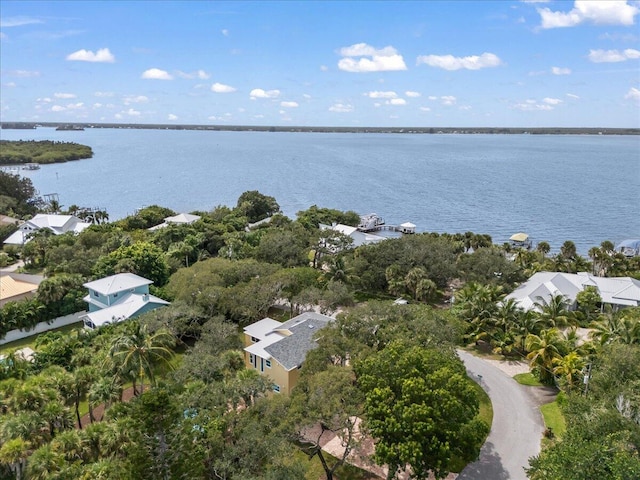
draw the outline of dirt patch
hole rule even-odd
[[[100,404],[93,409],[93,414],[95,422],[99,422],[104,418],[105,408],[105,404]],[[131,400],[134,396],[132,386],[123,391],[121,399],[122,401],[127,402]],[[84,428],[91,423],[90,414],[86,414],[81,417],[81,424],[82,428]],[[75,427],[78,428],[77,421]]]

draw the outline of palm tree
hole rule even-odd
[[[170,366],[169,361],[173,355],[172,348],[175,342],[173,335],[166,330],[159,330],[153,334],[149,334],[146,325],[141,326],[139,322],[130,321],[131,327],[121,335],[115,338],[108,354],[118,370],[126,375],[131,374],[133,380],[134,394],[139,395],[145,389],[143,384],[145,376],[149,379],[151,385],[155,385],[155,365],[159,362],[163,362]],[[136,391],[136,383],[139,378],[141,385],[141,392]]]
[[[578,385],[580,381],[582,372],[585,366],[585,360],[575,351],[573,351],[561,358],[555,358],[553,361],[554,365],[553,374],[561,378],[563,382],[567,387],[567,390],[571,391],[574,387]]]
[[[540,296],[535,304],[535,305],[540,311],[540,317],[547,327],[558,327],[565,326],[572,322],[573,322],[573,316],[569,309],[570,302],[563,294],[559,294],[553,295],[547,301]]]
[[[549,243],[545,241],[542,241],[537,244],[536,250],[540,253],[542,254],[542,259],[544,260],[545,259],[547,254],[549,253],[551,248]]]
[[[24,470],[26,464],[26,460],[31,451],[31,447],[29,441],[19,438],[15,438],[4,443],[0,449],[0,463],[10,466],[11,470],[14,472],[16,480],[21,480]]]
[[[118,377],[111,377],[103,376],[92,384],[88,392],[88,399],[90,404],[95,405],[104,404],[104,412],[116,401],[120,400],[121,385],[114,380]]]
[[[64,458],[62,454],[54,450],[53,446],[49,443],[42,446],[35,451],[29,458],[27,466],[27,477],[31,480],[47,480],[56,474],[60,472],[64,464]]]
[[[547,384],[551,384],[554,379],[553,369],[554,359],[562,358],[561,350],[563,341],[557,329],[553,328],[547,330],[543,330],[539,336],[531,334],[527,336],[525,343],[526,350],[530,353],[526,356],[530,361],[530,365],[537,371],[541,382]]]

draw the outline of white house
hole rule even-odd
[[[23,245],[30,240],[29,235],[41,229],[47,229],[56,235],[60,235],[69,232],[79,233],[90,226],[91,224],[83,221],[72,215],[42,214],[37,214],[31,219],[26,221],[20,225],[17,231],[4,240],[4,244],[19,245]]]
[[[576,308],[576,295],[588,286],[595,287],[599,294],[604,304],[610,304],[616,308],[623,308],[629,306],[640,306],[640,281],[629,277],[598,277],[585,272],[574,274],[554,272],[538,272],[511,293],[505,297],[505,300],[513,299],[523,310],[534,310],[539,309],[538,304],[548,303],[552,296],[563,295],[570,303],[570,308]]]
[[[153,231],[162,228],[166,227],[173,224],[178,225],[192,224],[201,218],[200,216],[186,213],[182,213],[177,215],[168,217],[165,218],[163,223],[152,227],[147,230]]]
[[[358,247],[367,244],[375,243],[388,239],[382,236],[364,232],[361,231],[356,227],[340,224],[327,225],[323,224],[319,224],[319,228],[322,230],[334,230],[353,239],[352,247]]]
[[[86,327],[96,328],[109,323],[116,323],[136,316],[159,307],[169,305],[169,303],[149,293],[149,286],[153,282],[137,275],[130,273],[121,273],[83,284],[90,292],[82,299],[88,303],[89,312],[81,317]]]

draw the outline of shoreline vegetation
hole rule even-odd
[[[69,161],[92,158],[93,154],[91,147],[72,142],[62,142],[46,140],[38,141],[33,140],[29,141],[18,140],[18,141],[0,140],[0,165],[23,165],[31,163],[42,164],[63,163]]]
[[[640,135],[640,128],[571,127],[427,127],[369,127],[337,126],[275,126],[241,125],[155,124],[97,123],[75,123],[71,129],[68,123],[52,122],[0,122],[0,129],[35,129],[39,127],[51,127],[60,130],[81,130],[95,128],[128,129],[198,130],[209,131],[242,131],[275,132],[337,133],[392,133],[415,134],[521,134],[556,135]]]

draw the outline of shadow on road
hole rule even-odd
[[[507,471],[504,468],[500,456],[494,452],[494,445],[490,442],[486,442],[481,449],[480,459],[466,466],[457,478],[457,480],[508,480],[510,477]]]

